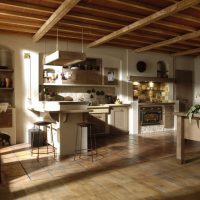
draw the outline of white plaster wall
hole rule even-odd
[[[160,61],[164,61],[169,72],[169,77],[173,77],[173,57],[169,55],[165,54],[148,52],[144,53],[134,53],[134,52],[130,50],[129,53],[129,71],[130,75],[135,76],[141,76],[156,77],[157,75],[157,62]],[[136,65],[138,61],[142,61],[146,62],[146,71],[141,73],[137,71]]]
[[[55,51],[56,47],[56,40],[44,39],[37,43],[33,43],[31,37],[27,36],[18,35],[12,34],[0,34],[0,44],[8,47],[13,50],[14,54],[14,68],[15,99],[17,127],[17,142],[23,142],[27,140],[28,129],[32,127],[32,123],[35,119],[35,115],[26,109],[27,101],[27,92],[26,85],[27,77],[26,70],[24,67],[23,52],[26,51],[31,52],[31,56],[33,64],[32,67],[32,75],[35,74],[36,76],[32,78],[32,85],[34,85],[34,95],[36,95],[38,84],[38,71],[39,61],[38,54],[42,52],[51,52]],[[118,96],[122,99],[124,103],[132,102],[132,85],[128,81],[130,75],[137,76],[156,76],[157,67],[156,65],[157,61],[162,60],[166,62],[170,77],[174,76],[173,75],[173,59],[170,55],[155,53],[145,53],[135,54],[132,50],[128,50],[120,48],[109,47],[104,46],[100,47],[88,49],[84,48],[84,51],[88,57],[95,57],[103,59],[103,67],[115,67],[119,68],[120,78],[120,83],[117,88]],[[59,49],[62,50],[77,51],[81,51],[81,43],[73,43],[59,40]],[[141,60],[145,61],[147,64],[147,68],[146,72],[142,73],[137,72],[136,67],[136,63]],[[180,58],[176,63],[178,67],[183,66],[188,67],[192,65],[192,60],[187,58]],[[130,123],[135,120],[132,112],[130,115]],[[133,128],[131,128],[129,133],[134,133]],[[46,42],[46,49],[45,46],[45,40]]]

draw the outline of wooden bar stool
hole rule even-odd
[[[93,127],[94,123],[86,122],[81,122],[77,124],[76,140],[75,144],[74,161],[75,159],[78,154],[80,159],[82,155],[84,155],[83,151],[87,152],[87,156],[92,156],[92,163],[94,159],[94,155],[97,155],[96,140],[96,132],[95,134],[92,130],[92,125]],[[87,128],[87,129],[88,138],[89,148],[82,148],[82,137],[83,133],[82,130],[83,128]],[[90,154],[88,155],[88,152],[90,152]],[[79,131],[80,128],[80,133]]]
[[[55,149],[53,135],[52,128],[52,124],[51,122],[43,121],[38,121],[34,123],[34,128],[36,131],[36,126],[38,126],[38,131],[32,132],[31,135],[31,155],[33,154],[37,154],[37,159],[39,159],[39,154],[43,154],[54,153],[54,159],[55,157]],[[40,144],[41,142],[43,143],[40,138],[40,134],[43,132],[39,129],[42,127],[46,128],[45,129],[45,143],[47,147],[47,151],[46,153],[41,153],[40,150]],[[50,129],[51,138],[53,145],[51,145],[53,148],[53,149],[50,153],[49,151],[49,147],[48,147],[50,144],[48,142],[48,137],[47,130],[49,125],[51,130]],[[36,132],[37,134],[38,132],[38,140],[37,149],[37,153],[34,153],[33,151],[33,147],[34,145],[33,144]]]

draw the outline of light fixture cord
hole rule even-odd
[[[57,38],[56,47],[57,52],[58,50],[58,27],[57,29]]]
[[[44,49],[45,47],[44,52],[44,57],[46,57],[46,38],[44,38]]]
[[[83,52],[83,26],[82,28],[82,54]]]

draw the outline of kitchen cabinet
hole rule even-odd
[[[110,121],[110,132],[111,134],[120,133],[128,133],[129,129],[128,128],[128,107],[113,107],[111,108]]]
[[[89,113],[89,115],[88,120],[93,123],[94,123],[93,130],[95,133],[100,134],[105,134],[109,133],[108,116],[109,112],[109,107],[90,106],[88,109]]]
[[[103,134],[107,133],[107,114],[105,113],[99,113],[97,114],[90,114],[89,117],[89,121],[95,124],[93,127],[93,132],[95,132],[97,134]]]

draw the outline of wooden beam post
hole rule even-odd
[[[36,42],[40,40],[51,28],[67,14],[80,0],[65,0],[58,8],[50,17],[41,27],[35,34],[33,37],[33,41]]]
[[[120,29],[109,34],[89,44],[88,47],[93,47],[99,45],[100,45],[113,39],[127,33],[143,27],[144,26],[148,25],[168,16],[192,6],[197,4],[200,3],[200,0],[183,0],[181,1],[176,3],[157,12],[133,23]]]

